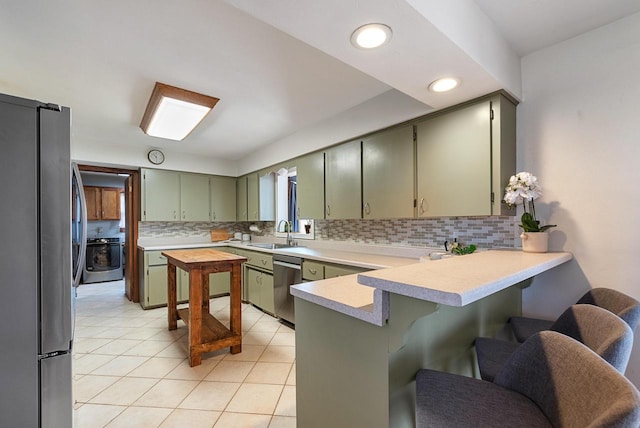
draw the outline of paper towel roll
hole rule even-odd
[[[253,232],[259,232],[261,231],[260,228],[256,225],[250,225],[249,230]]]

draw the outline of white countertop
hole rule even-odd
[[[572,259],[571,252],[528,253],[518,250],[490,250],[467,255],[432,261],[395,268],[362,273],[358,275],[358,283],[402,295],[452,306],[464,306],[496,292],[523,281]]]
[[[140,239],[137,246],[144,251],[190,248],[229,246],[248,250],[291,255],[323,262],[356,266],[374,270],[364,273],[299,284],[291,287],[291,293],[297,297],[377,325],[384,325],[389,314],[389,292],[452,306],[463,306],[523,281],[572,259],[571,253],[564,252],[542,253],[527,253],[520,250],[497,250],[479,251],[474,254],[427,261],[420,263],[419,259],[438,249],[381,245],[370,245],[331,241],[301,241],[300,246],[273,250],[250,246],[256,242],[236,241],[211,242],[200,237],[186,238]]]
[[[490,250],[467,255],[384,269],[327,280],[299,284],[291,287],[291,293],[297,297],[378,325],[383,325],[388,315],[388,292],[451,306],[463,306],[523,281],[572,259],[571,253],[564,252],[544,253],[526,253],[519,250]],[[370,286],[374,291],[367,292],[362,286]]]
[[[420,257],[428,254],[436,249],[427,248],[384,246],[344,243],[335,241],[322,243],[314,242],[300,242],[299,246],[272,250],[251,246],[252,243],[258,243],[267,241],[223,241],[217,242],[205,241],[200,238],[174,239],[169,238],[165,239],[139,239],[137,248],[146,251],[213,247],[228,246],[247,250],[290,255],[323,262],[340,264],[371,269],[378,269],[402,266],[417,262]],[[335,250],[338,246],[341,250]]]

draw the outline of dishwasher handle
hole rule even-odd
[[[288,268],[297,270],[301,270],[301,265],[293,264],[277,260],[273,260],[273,265],[282,266]]]

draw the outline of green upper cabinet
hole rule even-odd
[[[246,221],[248,220],[247,179],[247,175],[236,178],[236,221]]]
[[[263,170],[263,171],[251,173],[246,176],[247,188],[247,205],[248,221],[275,221],[275,174],[269,170]]]
[[[361,204],[361,141],[357,140],[329,148],[325,152],[325,219],[354,219],[361,218],[362,209]]]
[[[375,219],[413,217],[414,213],[414,157],[413,126],[406,126],[374,134],[363,140],[362,151],[362,206],[363,218]]]
[[[247,203],[248,221],[260,221],[259,202],[259,195],[258,174],[259,173],[255,172],[247,175]]]
[[[210,199],[209,176],[200,174],[180,173],[180,197],[181,221],[202,221],[200,222],[210,221]]]
[[[494,118],[491,125],[492,129],[492,190],[493,194],[492,215],[515,215],[516,210],[510,209],[502,199],[504,189],[510,177],[516,173],[516,105],[504,96],[500,94],[491,97],[491,107],[494,114]]]
[[[422,217],[492,215],[491,191],[491,102],[487,100],[431,117],[417,124],[417,216]]]
[[[297,202],[298,218],[309,219],[324,219],[324,197],[325,193],[324,180],[324,152],[316,152],[301,157],[297,159],[296,167],[297,181]]]
[[[269,169],[261,171],[258,175],[258,210],[259,214],[258,219],[261,221],[275,221],[275,187],[276,173]]]
[[[210,176],[209,181],[211,209],[211,221],[236,221],[236,178],[223,176]]]
[[[501,93],[495,93],[477,100],[428,117],[417,125],[417,215],[421,217],[493,215],[513,215],[502,201],[502,193],[510,176],[515,173],[516,148],[516,104]]]
[[[142,169],[142,221],[180,221],[180,177],[179,173],[172,171],[149,169]]]

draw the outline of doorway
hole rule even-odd
[[[123,254],[124,276],[125,287],[124,292],[128,299],[133,302],[139,302],[138,257],[137,249],[138,231],[138,221],[140,217],[140,171],[114,167],[103,167],[87,165],[78,165],[80,172],[108,174],[121,177],[124,182],[121,201],[124,205],[124,221],[121,221],[119,227],[124,236]]]

